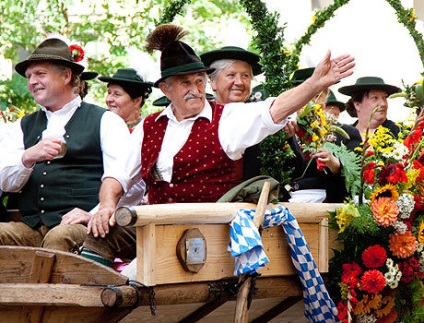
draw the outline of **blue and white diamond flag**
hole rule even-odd
[[[334,322],[338,322],[337,315],[337,310],[334,303],[327,292],[325,285],[314,261],[312,255],[302,232],[296,219],[290,212],[288,208],[279,205],[276,209],[266,210],[263,228],[265,228],[282,225],[285,233],[290,250],[292,262],[298,273],[302,286],[305,311],[305,316],[310,323],[323,322],[327,323]],[[269,261],[265,253],[260,235],[252,220],[256,210],[239,210],[235,218],[230,225],[230,237],[231,239],[229,247],[232,256],[235,257],[235,275],[246,273],[254,273],[257,269],[265,266]]]

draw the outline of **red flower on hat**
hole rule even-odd
[[[82,47],[78,45],[74,44],[72,45],[70,45],[70,50],[72,58],[72,59],[74,62],[78,62],[82,60],[83,60],[84,56],[84,51]]]

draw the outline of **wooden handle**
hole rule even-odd
[[[235,312],[234,321],[236,323],[247,323],[249,314],[248,301],[249,293],[251,288],[252,278],[248,277],[239,290],[237,297]],[[261,193],[254,216],[253,222],[258,229],[263,223],[268,201],[269,194],[270,188],[270,182],[265,182],[262,189]],[[241,281],[246,274],[239,276],[239,281]]]
[[[259,209],[254,203],[176,203],[172,204],[142,205],[142,206],[123,207],[118,209],[115,214],[118,225],[123,226],[133,225],[136,226],[143,226],[152,223],[159,225],[170,224],[218,224],[229,223],[234,219],[236,212],[240,209]],[[299,223],[320,223],[324,218],[328,218],[328,213],[343,205],[344,204],[318,203],[284,203],[263,205],[261,200],[261,208],[274,208],[281,205],[289,208],[291,213],[295,216]],[[315,211],[311,215],[311,210]],[[259,214],[258,210],[255,214]]]
[[[165,204],[147,205],[119,208],[115,214],[118,225],[123,226],[130,225],[141,226],[146,225],[151,223],[158,224],[209,224],[230,223],[235,216],[236,212],[240,209],[253,209],[257,206],[252,203],[177,203],[173,204]]]

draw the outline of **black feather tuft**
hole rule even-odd
[[[189,33],[181,27],[173,24],[164,24],[159,26],[151,33],[147,36],[146,43],[145,47],[147,51],[158,50],[162,51],[167,45],[175,41],[179,40],[183,37]]]

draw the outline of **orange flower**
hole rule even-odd
[[[418,243],[414,235],[409,231],[407,231],[403,234],[397,234],[397,233],[389,235],[389,248],[393,255],[401,258],[405,258],[409,257],[414,254],[417,248]]]
[[[397,220],[397,216],[399,212],[395,201],[388,197],[380,197],[371,202],[371,206],[374,217],[377,223],[382,226],[386,227],[390,226],[393,222]]]

